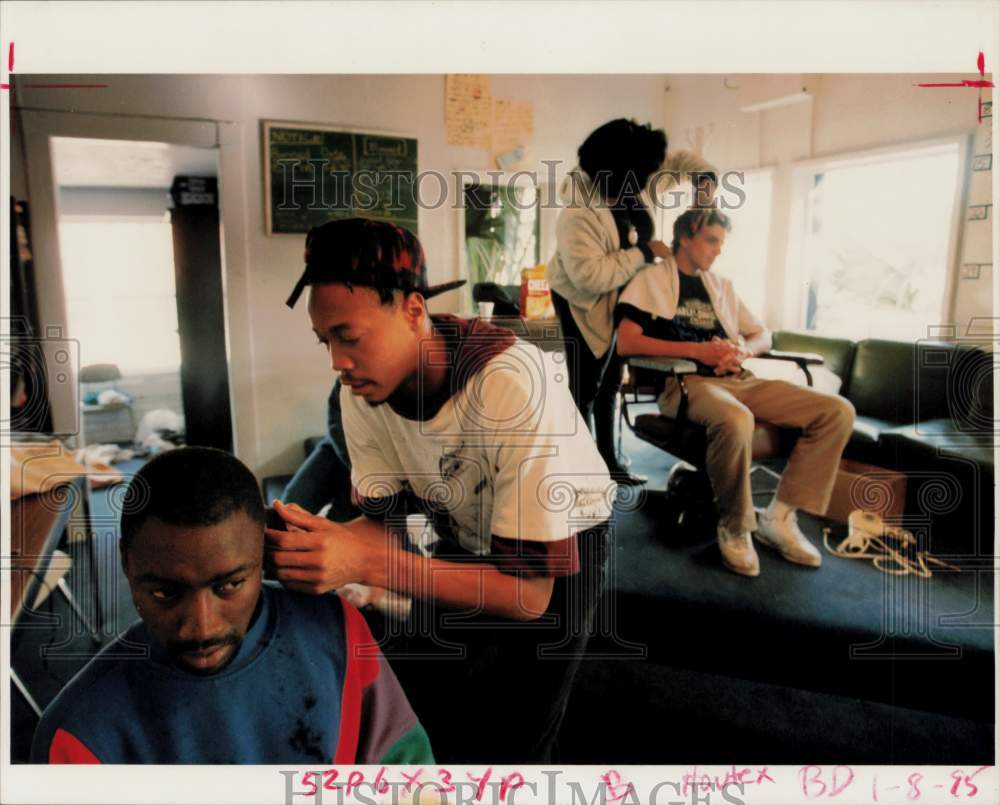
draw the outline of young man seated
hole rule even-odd
[[[783,381],[760,379],[741,367],[745,359],[770,349],[771,334],[740,300],[729,280],[710,271],[731,227],[728,217],[714,208],[694,208],[683,213],[675,222],[670,256],[636,275],[618,299],[618,351],[624,356],[656,356],[691,359],[698,365],[698,375],[684,378],[688,393],[687,418],[707,428],[706,467],[721,514],[716,535],[725,567],[746,577],[759,575],[759,562],[750,536],[779,551],[787,561],[819,568],[822,556],[798,528],[795,515],[798,508],[822,513],[828,504],[842,452],[853,430],[854,409],[846,399]],[[758,524],[755,516],[749,478],[752,436],[756,419],[802,431],[782,476],[777,493]],[[671,377],[657,402],[663,415],[674,418],[677,414],[682,393],[678,381]]]
[[[232,455],[208,448],[183,448],[156,456],[137,473],[127,491],[121,523],[121,559],[140,620],[84,667],[47,708],[33,738],[32,762],[64,763],[229,764],[377,764],[433,762],[427,737],[358,611],[335,596],[302,595],[262,581],[265,512],[253,474]]]
[[[365,516],[341,525],[276,503],[286,522],[307,532],[267,531],[279,579],[293,588],[320,593],[351,583],[387,588],[414,599],[409,624],[385,648],[442,762],[549,763],[573,678],[585,648],[601,586],[615,486],[569,394],[565,363],[485,321],[427,314],[426,299],[444,289],[427,287],[423,249],[413,234],[390,224],[351,218],[312,229],[306,241],[306,267],[288,305],[309,285],[308,313],[313,330],[343,383],[342,408],[354,484]],[[406,549],[404,502],[417,506],[432,520],[439,539],[430,558]]]

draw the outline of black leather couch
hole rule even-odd
[[[844,455],[848,458],[905,473],[908,479],[905,515],[910,528],[927,532],[933,552],[988,557],[993,553],[994,444],[1000,436],[993,412],[994,356],[980,348],[981,342],[904,342],[870,339],[857,342],[792,332],[777,332],[774,349],[815,352],[824,356],[828,368],[843,379],[842,393],[856,409],[855,431]]]

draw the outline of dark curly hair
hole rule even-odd
[[[605,198],[611,200],[618,199],[623,190],[637,192],[645,187],[650,177],[660,169],[666,157],[668,143],[666,133],[661,129],[654,130],[650,124],[640,125],[634,120],[620,118],[608,122],[593,131],[578,148],[579,165],[601,189]]]

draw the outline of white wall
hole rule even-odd
[[[299,235],[265,236],[259,120],[268,119],[337,124],[353,129],[397,131],[418,138],[420,170],[490,170],[485,151],[445,144],[443,75],[364,76],[100,76],[108,89],[87,91],[18,89],[17,99],[24,107],[127,116],[157,116],[204,121],[226,121],[219,164],[242,166],[240,208],[226,217],[226,273],[238,452],[260,476],[289,471],[301,460],[301,438],[323,430],[324,406],[332,375],[306,324],[305,310],[288,311],[282,302],[301,269],[303,237]],[[690,148],[700,126],[707,135],[704,155],[724,169],[775,165],[769,284],[775,290],[765,316],[772,327],[781,327],[791,168],[793,161],[865,148],[973,132],[972,100],[961,90],[915,90],[913,76],[494,76],[493,93],[534,102],[535,132],[530,157],[535,161],[557,159],[571,167],[578,142],[594,127],[613,117],[628,116],[666,126],[672,148]],[[419,226],[434,283],[458,277],[458,214],[451,208],[420,211]],[[817,98],[812,102],[757,114],[740,113],[739,106],[807,86]],[[985,280],[959,282],[955,316],[963,316],[983,294]],[[462,296],[459,291],[433,301],[432,310],[454,310]],[[921,76],[919,80],[954,80],[953,76]],[[16,140],[12,160],[24,159]],[[22,186],[19,164],[11,170]]]
[[[105,90],[18,89],[19,103],[26,107],[87,113],[228,121],[236,128],[236,136],[224,139],[222,147],[240,148],[244,197],[237,223],[226,225],[227,255],[241,254],[241,265],[226,264],[230,337],[246,356],[231,365],[238,452],[260,476],[290,471],[300,462],[302,438],[321,431],[325,421],[324,405],[333,376],[308,326],[303,305],[291,312],[282,303],[302,268],[303,235],[265,236],[259,120],[268,119],[336,124],[355,129],[399,132],[418,138],[420,171],[490,170],[485,150],[446,145],[444,130],[444,77],[440,75],[369,76],[100,76],[99,82],[111,85]],[[591,129],[613,117],[631,116],[660,125],[663,113],[663,78],[658,76],[495,76],[493,94],[534,102],[535,128],[531,158],[566,160],[560,175],[573,164],[576,146]],[[458,214],[448,207],[419,212],[419,231],[427,253],[431,283],[458,277]],[[433,301],[432,310],[454,309],[461,299],[457,293]],[[59,293],[51,259],[39,269],[51,273],[40,281]],[[98,79],[74,75],[76,84]],[[221,155],[223,183],[227,158]],[[58,83],[60,77],[48,75],[45,80]]]
[[[701,128],[707,135],[703,154],[723,170],[775,166],[775,174],[768,285],[772,291],[764,317],[771,328],[778,328],[786,324],[785,286],[792,166],[797,161],[949,136],[974,134],[976,127],[976,91],[967,89],[926,89],[913,86],[918,82],[955,82],[956,75],[810,75],[766,76],[762,75],[702,76],[672,75],[667,77],[666,126],[672,143],[681,146]],[[971,316],[984,314],[983,301],[993,299],[990,272],[983,272],[979,280],[958,280],[951,318],[963,329]],[[814,101],[756,113],[741,113],[740,107],[799,91],[804,87],[814,95]]]
[[[59,207],[61,216],[90,216],[101,215],[121,218],[128,217],[165,218],[171,197],[168,190],[144,188],[131,188],[59,187]]]

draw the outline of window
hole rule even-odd
[[[540,257],[540,195],[536,186],[527,184],[501,185],[483,182],[465,185],[463,202],[464,220],[464,256],[466,272],[471,286],[477,283],[495,283],[499,285],[520,285],[521,279],[520,270],[538,265]]]
[[[112,362],[124,373],[143,371],[178,369],[181,364],[175,292],[172,233],[170,222],[165,213],[163,217],[146,220],[106,221],[98,217],[63,216],[59,224],[60,247],[69,327],[72,337],[79,341],[81,365]]]
[[[741,188],[745,198],[741,204],[733,192],[720,188],[720,195],[729,205],[739,204],[728,209],[720,203],[720,209],[730,217],[733,228],[727,235],[724,247],[712,269],[731,279],[738,294],[747,307],[760,318],[765,317],[768,255],[772,202],[772,170],[743,171],[743,183]],[[732,186],[740,187],[733,176]]]
[[[799,325],[827,336],[913,340],[927,336],[928,327],[940,324],[945,317],[947,280],[951,264],[951,239],[961,163],[960,143],[956,142],[810,166],[799,178],[805,198],[800,267]]]

